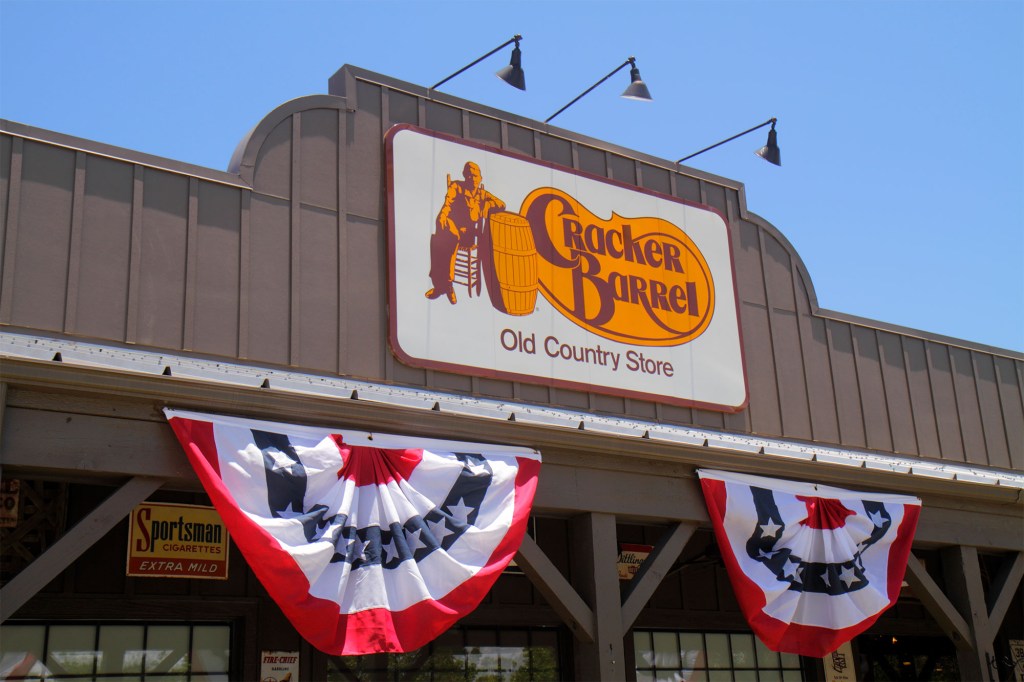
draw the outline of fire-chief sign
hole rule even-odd
[[[401,124],[387,131],[389,223],[390,340],[395,355],[409,365],[726,411],[742,410],[747,400],[730,239],[725,219],[712,208],[431,131]]]

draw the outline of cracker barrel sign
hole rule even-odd
[[[726,222],[715,209],[430,131],[400,124],[387,133],[390,263],[390,341],[395,354],[408,365],[728,411],[740,411],[747,401],[730,242]]]

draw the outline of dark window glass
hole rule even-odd
[[[531,628],[511,629],[453,628],[419,650],[402,654],[396,654],[329,658],[327,680],[341,682],[399,682],[548,682],[561,679],[561,669],[557,630]]]

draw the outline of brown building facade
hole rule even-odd
[[[329,94],[299,98],[269,113],[240,144],[226,173],[0,121],[0,452],[6,497],[18,503],[2,537],[3,672],[14,674],[17,652],[31,652],[53,676],[80,679],[259,679],[261,652],[298,652],[300,679],[662,679],[825,680],[823,661],[772,653],[757,642],[736,606],[694,472],[704,467],[918,496],[923,506],[902,598],[854,646],[858,679],[904,679],[909,665],[921,679],[1012,679],[1013,642],[1024,638],[1020,583],[1024,566],[1024,355],[821,310],[802,260],[778,229],[748,211],[741,184],[346,65],[330,79]],[[732,258],[747,400],[734,409],[485,372],[462,372],[403,363],[392,345],[387,132],[403,124],[542,164],[709,208],[724,218]],[[234,548],[226,581],[125,577],[128,515],[140,502],[209,503],[161,411],[164,407],[431,437],[530,446],[544,455],[529,537],[481,607],[429,647],[413,654],[343,659],[325,656],[301,640]],[[620,581],[615,561],[623,545],[652,547],[633,579]]]

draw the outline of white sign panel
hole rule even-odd
[[[1024,682],[1024,640],[1012,639],[1008,641],[1010,652],[1010,663],[1015,676],[1016,682]]]
[[[404,124],[391,129],[387,135],[390,257],[390,339],[395,355],[410,365],[727,411],[742,410],[747,400],[730,241],[725,219],[712,208]]]
[[[299,676],[299,651],[261,651],[260,682],[298,682]]]

